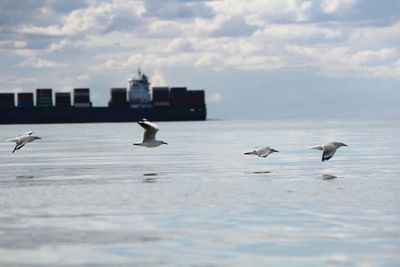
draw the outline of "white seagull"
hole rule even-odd
[[[138,124],[144,128],[143,139],[141,143],[136,143],[132,144],[135,145],[147,147],[157,147],[163,144],[167,144],[166,142],[154,139],[156,138],[156,134],[159,130],[158,126],[154,123],[150,122],[146,119],[143,119],[139,121],[138,120]]]
[[[33,132],[31,131],[32,132],[28,132],[18,135],[17,137],[6,140],[8,142],[14,142],[17,144],[12,152],[13,153],[17,150],[21,149],[24,145],[30,142],[32,142],[38,139],[43,139],[41,138],[36,136],[32,136]]]
[[[330,142],[318,146],[310,147],[310,149],[315,149],[324,151],[323,152],[322,157],[322,161],[326,161],[333,157],[337,149],[343,146],[347,146],[346,144],[339,142]]]
[[[274,152],[280,152],[278,151],[267,146],[267,147],[256,148],[252,150],[243,153],[246,155],[256,155],[260,157],[266,157],[270,154]]]

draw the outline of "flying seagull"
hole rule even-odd
[[[166,142],[154,139],[156,138],[156,133],[157,133],[159,129],[157,125],[156,124],[151,122],[146,119],[143,119],[139,121],[138,122],[139,125],[144,128],[143,139],[141,143],[134,143],[133,145],[143,146],[148,147],[157,147],[163,144],[167,144]]]
[[[313,149],[322,150],[323,152],[322,157],[322,161],[326,161],[333,157],[337,149],[343,146],[347,146],[346,144],[339,142],[330,142],[322,145],[311,147],[309,148]]]
[[[260,157],[266,157],[270,154],[274,152],[280,152],[278,151],[267,146],[267,147],[256,148],[252,150],[243,153],[246,155],[256,155]]]
[[[32,136],[33,132],[31,131],[32,132],[28,132],[18,135],[17,137],[6,140],[8,142],[14,142],[17,144],[12,152],[13,153],[17,150],[21,149],[27,143],[35,141],[37,139],[43,139],[41,138],[36,136]]]

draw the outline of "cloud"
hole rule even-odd
[[[356,2],[356,0],[323,0],[321,4],[322,11],[325,13],[330,14],[340,11],[341,9],[345,9],[349,8],[355,4]]]
[[[68,14],[74,10],[85,8],[89,6],[89,2],[85,0],[75,0],[61,1],[47,0],[45,4],[43,4],[58,13],[64,14]]]
[[[213,93],[208,96],[207,99],[209,101],[216,103],[221,102],[223,100],[223,96],[222,93],[218,92],[217,93]]]
[[[352,54],[350,58],[350,62],[354,63],[356,65],[379,65],[383,64],[388,63],[398,58],[397,52],[397,48],[383,48],[385,49],[376,50],[376,51],[372,50],[368,50],[358,51]]]
[[[256,31],[258,27],[257,26],[249,25],[244,18],[240,17],[230,17],[226,19],[224,19],[218,23],[218,25],[216,29],[212,31],[211,35],[215,37],[226,36],[250,36]]]
[[[15,41],[14,43],[14,47],[17,48],[25,48],[27,46],[27,42],[25,41]]]
[[[53,52],[78,52],[84,47],[84,43],[81,41],[75,41],[68,39],[62,39],[62,40],[51,43],[48,48],[48,51]]]
[[[341,30],[335,27],[328,27],[316,25],[290,24],[269,24],[264,28],[256,33],[256,36],[278,40],[291,41],[298,42],[302,42],[306,41],[310,43],[318,42],[324,42],[328,40],[332,41],[343,36],[343,34]]]
[[[146,12],[146,16],[155,17],[161,20],[179,20],[183,19],[206,18],[211,18],[215,15],[212,9],[209,5],[208,7],[207,1],[190,1],[168,0],[154,0],[150,1],[144,1]]]
[[[81,9],[75,10],[68,14],[63,20],[61,24],[50,25],[46,26],[26,25],[19,27],[16,31],[21,34],[45,35],[50,36],[71,36],[91,34],[105,34],[114,31],[123,31],[130,30],[136,26],[138,19],[138,15],[142,12],[144,12],[142,4],[139,2],[127,2],[124,4],[116,5],[105,3]]]
[[[64,68],[69,67],[69,64],[57,62],[39,58],[29,58],[23,62],[18,66],[23,67],[43,68]]]
[[[149,77],[150,80],[151,78],[152,86],[167,86],[168,84],[167,80],[164,74],[158,69],[157,69],[151,73]]]
[[[0,54],[7,59],[3,64],[9,70],[38,72],[42,79],[49,79],[44,73],[50,68],[59,76],[71,76],[67,84],[73,84],[79,75],[90,75],[87,83],[114,79],[118,81],[142,65],[161,85],[166,70],[189,69],[193,72],[203,70],[217,72],[243,70],[247,73],[266,73],[274,71],[306,70],[330,77],[344,77],[354,75],[362,77],[381,77],[398,79],[400,57],[398,48],[400,31],[399,1],[388,0],[380,2],[365,0],[347,0],[317,1],[303,0],[193,1],[174,0],[158,1],[125,1],[119,0],[105,1],[52,1],[48,0],[26,1],[22,4],[5,0],[0,2]]]

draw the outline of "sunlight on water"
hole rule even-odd
[[[133,123],[110,124],[32,125],[0,125],[0,139],[5,140],[30,129],[43,138],[12,154],[13,144],[0,142],[0,266],[18,266],[26,264],[39,266],[86,265],[93,264],[139,266],[395,266],[400,263],[400,165],[399,140],[400,125],[398,121],[373,122],[353,121],[307,121],[272,120],[268,121],[236,121],[168,122],[160,123],[159,138],[166,141],[168,145],[150,149],[131,145],[142,138],[141,128]],[[350,145],[339,149],[333,158],[327,162],[321,162],[321,152],[308,148],[328,141],[340,141]],[[268,144],[280,151],[265,158],[243,155],[243,151]]]

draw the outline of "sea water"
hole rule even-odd
[[[0,142],[0,266],[290,266],[400,266],[400,121],[330,120],[326,121],[304,120],[225,121],[211,121],[200,122],[160,122],[158,138],[169,144],[154,148],[137,147],[131,144],[141,141],[142,129],[135,123],[68,124],[40,125],[0,125],[0,139],[5,140],[23,132],[32,131],[42,139],[29,144],[12,154],[13,143]],[[308,148],[329,141],[340,141],[349,145],[339,149],[332,159],[321,163],[321,151]],[[244,151],[266,144],[280,151],[265,158],[243,155]]]

